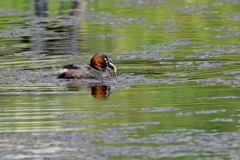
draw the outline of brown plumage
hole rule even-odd
[[[101,55],[97,54],[93,56],[90,61],[90,66],[95,69],[100,71],[101,70],[102,70],[107,67],[107,63],[108,59],[106,55],[102,54],[104,55]]]
[[[60,76],[59,74],[58,78],[71,79],[98,79],[109,78],[111,77],[108,69],[106,68],[108,67],[114,70],[116,76],[117,74],[117,68],[114,62],[110,61],[109,61],[107,56],[103,54],[97,54],[93,56],[90,61],[90,65],[85,64],[81,63],[71,64],[65,65],[61,71]]]

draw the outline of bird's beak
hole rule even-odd
[[[114,73],[117,78],[117,70],[116,63],[115,63],[111,61],[109,61],[108,63],[109,69],[110,67],[113,71],[114,69]]]

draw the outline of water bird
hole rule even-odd
[[[58,78],[69,79],[100,79],[111,78],[110,73],[108,69],[109,68],[113,70],[116,77],[117,77],[117,70],[116,63],[113,62],[109,60],[107,56],[104,54],[95,54],[91,59],[90,61],[90,65],[82,63],[69,64],[62,67],[64,68],[59,71],[60,73],[58,77]]]

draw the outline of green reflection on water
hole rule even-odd
[[[67,114],[82,113],[76,117],[83,120],[80,121],[76,120],[75,123],[86,124],[93,124],[89,129],[98,129],[104,127],[101,125],[107,123],[107,127],[117,124],[145,122],[159,122],[161,123],[158,129],[189,128],[224,131],[236,130],[237,117],[232,117],[236,112],[236,110],[239,106],[239,93],[238,89],[224,86],[215,86],[175,85],[143,84],[134,86],[130,89],[123,89],[117,90],[106,100],[94,100],[88,91],[76,92],[73,94],[62,94],[58,96],[54,95],[30,96],[3,96],[1,106],[2,106],[1,123],[0,127],[3,132],[6,128],[15,132],[23,127],[27,127],[29,131],[33,131],[35,127],[39,125],[39,130],[44,130],[50,126],[57,127],[57,130],[61,130],[61,126],[66,123],[71,123],[71,117],[56,118],[57,115]],[[234,122],[212,122],[215,118],[232,119]],[[200,113],[204,111],[214,111],[218,111],[215,113]],[[37,125],[31,125],[34,121]],[[70,119],[66,121],[65,118]]]

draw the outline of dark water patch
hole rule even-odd
[[[214,22],[220,22],[220,23],[224,21],[221,17],[217,16],[217,13],[214,14],[216,15],[212,14],[208,14],[210,15],[204,14],[201,15],[201,16],[205,21]]]
[[[190,39],[177,39],[179,40],[167,42],[163,44],[147,45],[139,46],[137,47],[143,49],[146,53],[150,53],[165,52],[169,52],[177,49],[176,48],[175,46],[179,46],[194,45],[198,45],[202,43],[198,42],[194,42]]]
[[[119,114],[112,112],[101,113],[101,112],[88,113],[83,111],[84,112],[80,112],[65,114],[53,115],[53,117],[59,118],[63,119],[61,118],[67,119],[72,121],[76,121],[80,122],[87,119],[103,119],[112,118],[116,118]]]
[[[181,20],[173,19],[166,19],[161,22],[165,23],[176,24],[184,21]]]
[[[207,45],[202,45],[200,46],[192,46],[192,48],[199,48],[197,49],[201,48],[199,49],[204,48],[213,48],[213,46]]]
[[[184,67],[195,67],[195,63],[197,62],[191,61],[177,61],[179,62],[174,62],[171,64],[175,64],[176,67],[181,67],[179,68]],[[161,64],[161,63],[160,62],[160,64]]]
[[[240,117],[240,114],[231,114],[233,115],[229,115],[232,117]]]
[[[178,67],[183,66],[187,66],[191,67],[195,64],[193,63],[197,63],[193,61],[178,61],[176,62],[172,62],[172,64],[176,64],[177,66]],[[160,64],[161,64],[161,63],[160,62]]]
[[[239,0],[224,0],[223,2],[227,4],[240,4]]]
[[[16,69],[12,69],[14,70],[4,71],[6,72],[1,72],[1,76],[3,77],[3,81],[5,79],[7,79],[11,77],[15,77],[11,80],[13,81],[9,81],[8,84],[10,83],[17,84],[30,84],[38,82],[44,82],[46,83],[57,84],[55,83],[59,81],[54,77],[53,79],[53,75],[56,75],[56,71],[51,70],[41,71],[43,72],[35,71],[26,70]]]
[[[219,26],[217,27],[207,27],[203,28],[203,30],[212,31],[220,32],[225,31],[238,31],[239,29],[239,27],[233,26]]]
[[[124,81],[120,81],[118,83],[116,86],[120,86],[118,87],[116,88],[122,88],[121,86],[126,86],[131,87],[129,86],[135,85],[139,83],[156,83],[173,84],[179,84],[186,83],[188,82],[188,78],[165,78],[163,79],[159,78],[161,79],[153,78],[148,78],[142,75],[138,75],[132,76],[129,77],[128,75],[124,75],[124,77],[122,77],[122,80],[124,79]]]
[[[123,126],[121,127],[126,126],[137,126],[144,125],[142,126],[149,125],[159,125],[162,123],[158,122],[130,122],[128,123],[124,123],[114,124],[111,125],[115,126]]]
[[[216,118],[210,121],[213,122],[234,122],[234,120],[232,119],[228,119],[220,118]]]
[[[164,48],[160,47],[154,46],[140,46],[138,47],[144,49],[144,51],[129,50],[125,50],[118,53],[119,56],[115,58],[117,59],[115,60],[120,60],[124,61],[131,60],[143,59],[148,60],[148,59],[159,60],[165,60],[172,59],[176,56],[168,54],[164,54],[160,55],[155,52],[165,52],[164,50],[160,51],[160,50]],[[167,49],[166,47],[165,49]]]
[[[119,116],[119,113],[110,112],[104,113],[99,113],[101,112],[97,113],[94,113],[92,116],[92,118],[99,119],[99,120],[102,119],[115,118]]]
[[[187,78],[168,78],[164,79],[159,79],[159,83],[165,83],[170,85],[171,84],[180,84],[187,83],[189,79]]]
[[[54,31],[54,29],[58,29],[56,28],[61,27],[71,26],[80,25],[83,18],[82,16],[70,16],[64,15],[66,16],[56,15],[58,16],[50,17],[25,17],[24,16],[23,21],[29,21],[39,27],[41,27],[51,29]]]
[[[198,98],[199,100],[208,99],[239,99],[240,97],[236,96],[226,96],[222,97],[208,97]]]
[[[162,80],[151,78],[147,78],[143,75],[138,75],[134,76],[136,75],[123,74],[123,77],[120,77],[118,83],[116,85],[117,88],[121,88],[121,86],[127,86],[124,88],[126,88],[138,83],[158,83]]]
[[[233,13],[230,15],[229,15],[228,19],[234,21],[240,21],[240,13],[238,11],[237,13]],[[239,3],[240,5],[240,2],[238,2]]]
[[[193,51],[195,52],[195,54],[187,55],[186,58],[198,58],[205,59],[210,57],[217,56],[225,54],[238,54],[240,53],[240,49],[239,45],[219,45],[221,46],[216,46],[210,49],[204,50]]]
[[[235,37],[239,37],[240,36],[240,32],[232,32],[234,33],[230,33],[223,35],[218,35],[212,37],[214,38],[226,38]]]
[[[68,125],[64,125],[63,128],[70,128],[71,130],[71,128],[83,130],[85,129],[94,127],[94,125],[78,124],[66,124]]]
[[[236,76],[232,77],[232,82],[233,84],[237,84],[239,87],[240,83],[240,76]]]
[[[223,64],[220,63],[222,62],[210,62],[212,63],[206,62],[204,62],[197,67],[199,68],[220,68]]]
[[[173,62],[159,62],[159,64],[164,65],[170,65],[175,63]]]
[[[172,59],[176,56],[167,54],[161,55],[159,55],[151,53],[147,53],[145,56],[144,54],[142,55],[136,56],[135,59],[147,59],[162,60],[167,60]]]
[[[216,61],[178,61],[176,62],[159,62],[159,64],[164,65],[173,65],[178,68],[189,68],[187,67],[192,68],[200,69],[217,68],[221,68],[223,66],[233,65],[237,65],[239,63],[237,62],[232,62]],[[163,74],[164,76],[168,76],[168,74],[170,75],[169,76],[173,74],[178,74],[184,76],[185,74],[185,76],[189,74],[192,74],[190,73],[186,73],[182,72],[184,73],[172,73]]]
[[[156,45],[149,45],[145,46],[147,45],[139,46],[138,47],[142,49],[146,52],[151,53],[164,52],[168,52],[174,50],[175,48],[164,45],[158,44],[154,44]]]
[[[240,71],[234,71],[232,72],[226,72],[223,74],[230,75],[236,75],[240,74]],[[236,78],[237,78],[237,77],[236,76]]]
[[[32,12],[28,11],[21,11],[13,9],[0,8],[0,17],[16,16],[30,15]]]
[[[152,113],[158,112],[162,112],[175,111],[180,110],[180,108],[170,107],[154,107],[150,108],[144,108],[137,110],[134,111],[141,112],[154,112]]]
[[[185,77],[191,73],[168,73],[166,74],[162,74],[163,76],[170,77]]]
[[[25,52],[15,53],[13,54],[14,58],[16,56],[17,57],[18,56],[32,58],[44,57],[47,55],[43,53],[45,52],[41,51],[23,51]]]
[[[139,24],[137,23],[145,23],[148,21],[144,18],[131,18],[117,17],[112,14],[108,13],[101,13],[93,12],[89,12],[85,14],[84,17],[85,20],[89,20],[94,23],[107,24],[111,26],[118,26],[124,24],[135,23]]]
[[[191,112],[184,112],[186,113],[182,112],[179,112],[174,115],[176,116],[181,116],[179,117],[184,116],[192,116],[193,113]]]
[[[197,3],[196,5],[186,5],[183,7],[182,8],[178,7],[173,7],[173,11],[174,10],[178,11],[184,14],[200,14],[207,13],[213,9],[210,6],[203,2],[204,3],[199,2],[201,3]]]
[[[226,112],[226,110],[209,110],[207,111],[195,111],[195,114],[215,114],[223,112]]]
[[[107,108],[117,108],[121,106],[117,104],[108,104],[110,105],[105,105],[102,107]]]
[[[168,25],[170,26],[162,26],[162,28],[166,33],[179,32],[180,32],[180,31],[178,27],[173,25]]]
[[[44,32],[47,33],[44,31],[45,30],[40,28],[38,29],[28,27],[30,28],[25,27],[27,28],[15,28],[10,31],[5,32],[0,34],[0,37],[5,38],[10,38],[25,37],[29,37],[33,35],[35,33],[39,33],[40,31],[43,35]]]
[[[11,122],[20,121],[24,119],[22,118],[0,118],[0,122],[4,123],[5,122]]]
[[[121,36],[117,34],[113,34],[107,33],[108,34],[103,34],[95,36],[85,36],[83,37],[90,38],[102,39],[109,38],[114,38],[119,36]]]
[[[122,3],[121,6],[127,7],[134,6],[140,6],[144,5],[148,6],[151,5],[157,5],[166,3],[166,1],[164,0],[127,0],[127,1]]]
[[[178,40],[171,42],[167,42],[166,45],[174,46],[178,46],[191,45],[202,44],[199,42],[194,42],[190,41],[193,39],[178,39]]]
[[[204,80],[199,80],[198,83],[205,85],[215,85],[219,84],[228,85],[239,85],[239,81],[230,80],[221,78],[208,78]]]
[[[162,29],[166,31],[164,32],[179,32],[179,30],[177,26],[173,25],[167,25],[169,26],[165,25],[166,26],[160,25],[149,25],[147,26],[140,26],[140,28],[152,30],[158,29]]]
[[[67,114],[66,112],[65,114],[51,115],[54,116],[56,118],[61,118],[62,120],[62,118],[71,120],[72,121],[76,121],[80,122],[86,119],[87,116],[88,118],[89,114],[90,113],[81,112],[77,112],[79,113],[71,113]]]

